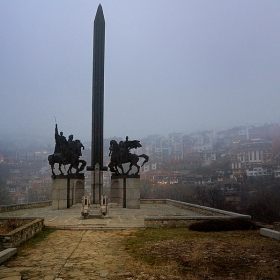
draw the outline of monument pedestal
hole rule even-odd
[[[67,198],[68,196],[68,189],[67,191],[68,181],[67,176],[59,175],[61,176],[56,176],[60,178],[57,178],[52,180],[52,210],[57,210],[64,209],[68,208],[68,204],[69,202]]]
[[[91,173],[93,174],[92,178],[92,199],[94,199],[90,202],[93,204],[99,204],[101,201],[101,195],[103,195],[103,172],[98,169],[97,169]]]
[[[111,189],[110,202],[112,203],[116,203],[123,206],[124,202],[124,190],[123,192],[124,186],[124,179],[120,178],[117,176],[111,176]]]
[[[118,204],[123,206],[123,208],[134,209],[140,209],[140,176],[138,175],[114,175],[112,176],[111,177],[111,197],[110,202],[113,203],[118,203]]]
[[[84,174],[78,174],[80,175],[72,174],[70,175],[57,175],[55,179],[52,180],[52,210],[58,210],[70,208],[73,204],[80,203],[82,199],[82,196],[84,196]]]

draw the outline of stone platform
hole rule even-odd
[[[58,229],[74,229],[78,230],[89,229],[120,229],[139,228],[144,227],[144,218],[153,216],[157,217],[172,216],[203,216],[197,212],[183,209],[167,204],[141,204],[140,209],[127,209],[115,204],[109,204],[109,215],[101,219],[100,211],[100,207],[93,205],[91,207],[90,218],[84,219],[81,215],[81,204],[77,204],[68,209],[58,210],[52,210],[52,206],[29,209],[25,209],[2,213],[0,213],[1,217],[13,216],[22,217],[45,217],[45,226]]]
[[[32,279],[36,280],[91,279],[97,280],[112,279],[132,279],[131,266],[129,264],[131,259],[122,240],[132,233],[135,229],[144,227],[146,221],[160,223],[167,223],[171,220],[178,219],[186,220],[208,219],[235,218],[241,216],[245,219],[249,217],[239,214],[191,204],[169,200],[147,200],[142,202],[139,209],[127,209],[115,204],[111,204],[109,215],[102,220],[100,213],[100,208],[92,206],[90,219],[84,219],[81,215],[81,205],[77,204],[68,209],[58,210],[53,210],[51,205],[38,208],[18,210],[0,213],[1,217],[44,217],[46,227],[58,229],[70,229],[68,230],[58,230],[52,233],[33,248],[21,251],[16,258],[0,266],[0,279],[11,280]],[[135,276],[136,272],[134,279],[141,279]]]
[[[81,204],[74,204],[71,208],[58,210],[52,210],[52,206],[29,209],[24,209],[13,211],[0,213],[0,217],[44,217],[44,223],[48,228],[81,230],[88,229],[127,229],[149,227],[185,227],[196,221],[208,219],[218,219],[241,218],[250,219],[250,216],[192,204],[166,199],[153,200],[141,200],[141,204],[139,209],[128,209],[116,204],[109,204],[109,214],[102,218],[99,205],[91,205],[91,209],[89,218],[84,219],[81,214]]]

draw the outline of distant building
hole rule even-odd
[[[203,131],[205,132],[200,132],[194,133],[190,135],[191,139],[191,152],[205,152],[214,151],[214,147],[217,141],[216,133],[213,131]]]
[[[247,169],[249,175],[254,174],[249,169],[257,168],[261,168],[263,164],[271,163],[273,162],[272,149],[272,139],[262,139],[258,138],[256,139],[244,140],[238,141],[232,151],[231,158],[231,163],[233,175],[236,176],[247,173],[246,172]]]
[[[246,174],[248,177],[265,176],[269,176],[273,175],[273,171],[271,170],[265,169],[262,167],[251,167],[248,169],[246,169]]]
[[[216,133],[213,131],[206,131],[202,132],[198,132],[183,137],[184,157],[184,161],[186,161],[192,170],[192,166],[196,166],[196,168],[209,165],[216,160],[216,156],[215,147],[217,140]]]
[[[143,152],[149,156],[151,162],[155,162],[156,163],[165,161],[166,162],[170,161],[169,160],[169,146],[168,141],[165,136],[159,135],[151,135],[146,138],[142,139],[140,143],[141,143],[143,148],[142,147]]]
[[[183,160],[183,133],[170,133],[169,136],[169,140],[170,156],[170,160],[173,161]]]

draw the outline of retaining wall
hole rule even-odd
[[[182,227],[189,227],[193,223],[204,220],[214,220],[229,219],[242,218],[247,219],[251,219],[251,216],[217,209],[178,201],[167,199],[143,199],[140,204],[168,204],[177,207],[196,212],[206,216],[159,216],[161,217],[150,216],[144,218],[144,226],[152,228],[164,228],[169,227],[167,228]]]
[[[42,229],[44,225],[44,218],[42,217],[35,218],[33,217],[12,217],[6,218],[8,217],[2,218],[4,217],[0,218],[1,221],[14,220],[26,220],[29,222],[28,223],[6,234],[0,234],[0,242],[2,246],[4,249],[9,248],[18,247],[20,244],[25,242],[32,237],[37,233],[42,230]]]
[[[5,205],[1,205],[0,208],[0,213],[3,212],[16,211],[14,210],[27,209],[36,208],[49,206],[52,205],[52,201],[44,201],[40,202],[36,202],[25,204],[21,204]]]

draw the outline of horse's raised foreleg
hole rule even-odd
[[[78,173],[83,170],[84,170],[84,169],[86,165],[86,161],[82,160],[79,160],[79,163],[81,163],[81,165],[79,169],[77,169],[77,173]]]

